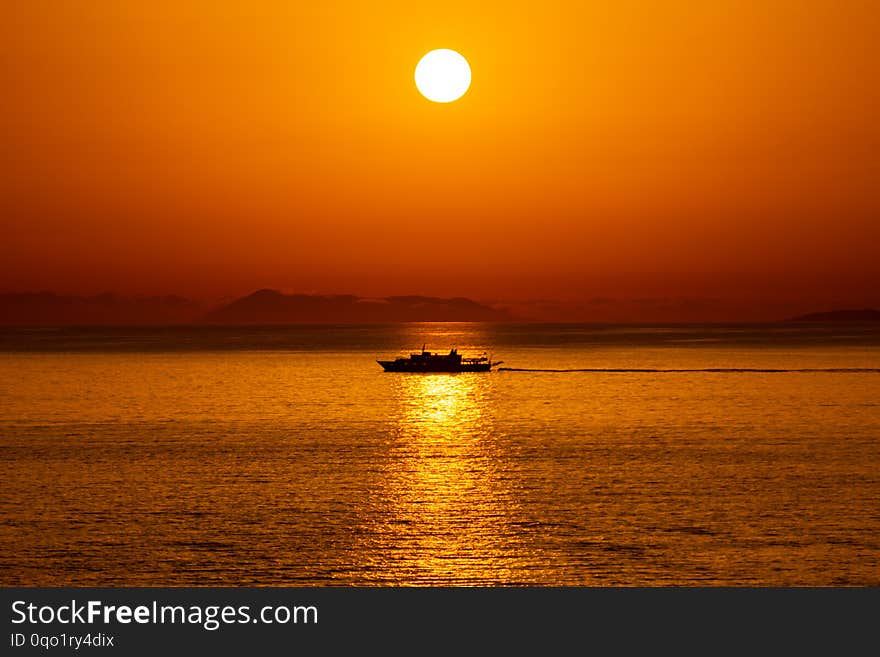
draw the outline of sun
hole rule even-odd
[[[471,69],[466,59],[458,52],[448,49],[437,49],[429,52],[422,57],[415,68],[415,84],[422,95],[432,101],[440,103],[448,103],[457,100],[465,94],[471,84]]]

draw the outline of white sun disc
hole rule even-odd
[[[440,103],[447,103],[459,99],[469,88],[471,81],[471,69],[466,59],[458,52],[448,49],[437,49],[429,52],[422,57],[415,69],[415,83],[421,94],[430,100]]]

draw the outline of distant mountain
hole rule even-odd
[[[826,312],[820,312],[803,315],[793,318],[787,321],[808,322],[880,322],[880,310],[870,309],[851,309]]]
[[[81,296],[61,295],[50,292],[12,293],[0,294],[0,325],[37,326],[81,325],[148,325],[186,323],[196,320],[203,311],[200,305],[190,300],[175,296],[135,297],[123,297],[108,293],[94,296]]]
[[[495,309],[465,298],[446,299],[420,296],[398,296],[375,299],[364,298],[351,295],[324,295],[284,294],[277,290],[263,289],[209,312],[204,318],[205,322],[228,324],[337,323],[378,323],[456,321],[502,321],[510,319],[506,311]]]

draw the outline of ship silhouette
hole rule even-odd
[[[488,356],[472,357],[464,357],[454,348],[447,354],[434,353],[427,351],[424,344],[420,353],[411,353],[409,357],[400,357],[394,360],[377,360],[378,364],[387,372],[428,373],[483,372],[489,372],[492,367],[501,364],[501,360],[493,363]]]

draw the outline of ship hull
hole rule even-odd
[[[423,373],[448,373],[471,372],[489,372],[492,366],[488,363],[464,363],[460,364],[450,363],[415,363],[408,361],[377,361],[386,372]]]

